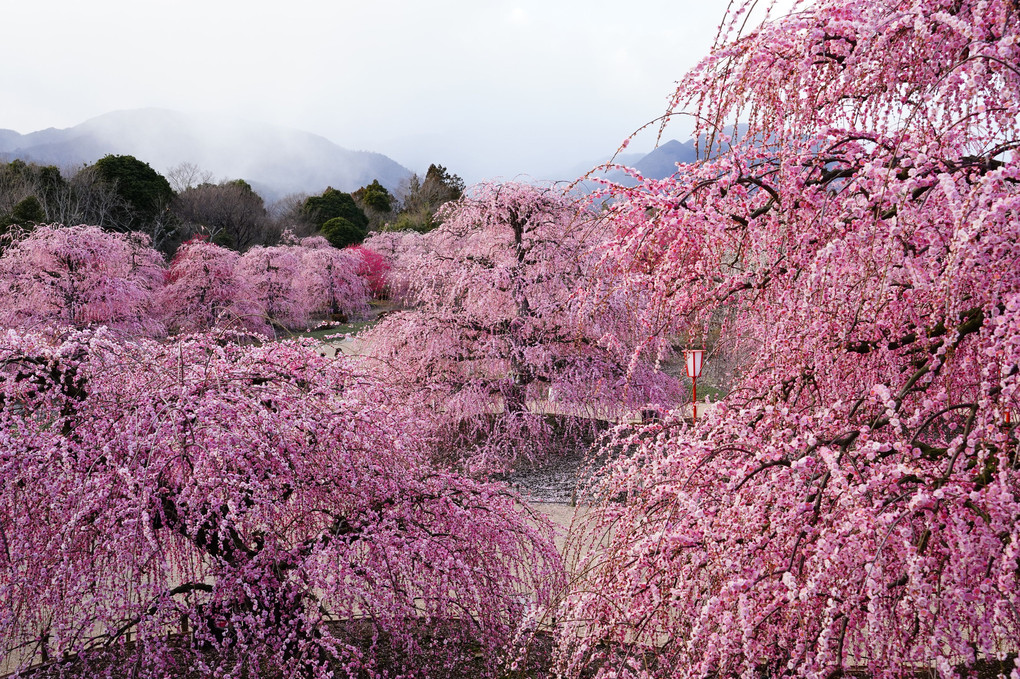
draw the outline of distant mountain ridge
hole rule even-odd
[[[677,173],[677,163],[692,163],[698,160],[698,154],[695,140],[692,139],[686,142],[682,143],[674,139],[666,142],[654,149],[634,164],[633,168],[639,171],[645,178],[663,179]]]
[[[273,125],[220,116],[202,116],[163,109],[147,108],[107,113],[66,129],[51,128],[26,134],[0,128],[0,157],[68,167],[94,162],[107,154],[132,155],[162,173],[181,163],[191,163],[212,174],[216,181],[227,179],[245,179],[269,201],[291,193],[319,194],[328,186],[351,192],[377,179],[392,192],[412,172],[383,154],[345,149],[319,135]]]
[[[636,153],[619,154],[612,159],[613,165],[628,167],[637,170],[645,179],[664,179],[673,175],[678,171],[677,163],[693,163],[699,159],[695,139],[683,142],[672,139],[659,145],[646,154]],[[605,170],[604,164],[608,159],[600,165],[589,165],[581,172],[591,172],[590,178],[600,178],[626,186],[634,186],[637,182],[631,175],[620,169]],[[591,190],[597,184],[594,182],[584,182],[585,190]]]
[[[679,171],[678,165],[692,164],[704,159],[708,140],[703,136],[697,139],[692,138],[685,142],[672,139],[657,146],[646,154],[620,154],[614,160],[614,164],[629,167],[639,172],[643,178],[659,180],[671,177]],[[625,186],[634,186],[637,182],[630,174],[618,169],[614,169],[607,171],[595,171],[594,175]],[[728,129],[735,140],[747,134],[747,127],[744,123]],[[727,145],[717,145],[713,150],[714,155],[728,152]],[[751,143],[758,145],[762,143],[760,139],[753,139]]]

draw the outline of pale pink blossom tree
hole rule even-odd
[[[10,328],[67,327],[81,328],[104,325],[123,334],[159,335],[164,331],[154,312],[154,297],[162,283],[165,263],[161,255],[150,247],[146,237],[139,234],[109,233],[96,226],[72,226],[43,225],[29,232],[14,232],[0,259],[0,325]]]
[[[164,320],[171,332],[196,332],[208,330],[215,327],[267,331],[264,310],[254,301],[254,292],[246,279],[235,275],[241,254],[196,237],[183,244],[176,252],[167,272],[165,286],[160,290],[159,297]]]
[[[430,428],[392,394],[344,362],[323,358],[312,344],[276,342],[254,347],[222,342],[223,335],[193,335],[178,341],[122,343],[105,331],[73,333],[57,344],[44,336],[10,331],[0,339],[0,662],[6,671],[20,671],[42,662],[53,675],[93,676],[109,665],[139,676],[379,676],[383,673],[443,677],[469,661],[489,676],[500,666],[516,632],[563,582],[563,570],[544,521],[524,514],[504,487],[468,480],[430,465]]]
[[[558,613],[561,628],[560,671],[569,678],[590,670],[603,677],[842,676],[857,669],[879,677],[907,676],[929,668],[948,678],[959,664],[1017,677],[1015,656],[1020,636],[1020,477],[1016,423],[1020,365],[1020,16],[1016,2],[965,0],[823,0],[739,36],[750,3],[735,3],[718,47],[677,88],[670,114],[692,113],[707,160],[682,168],[674,178],[617,189],[607,217],[615,226],[614,264],[624,267],[619,286],[652,292],[672,332],[696,334],[723,309],[731,320],[723,338],[748,347],[734,391],[694,428],[679,416],[616,436],[618,458],[588,490],[601,499],[585,524],[591,551],[582,579]],[[738,120],[748,126],[739,138],[726,136]]]
[[[304,300],[303,305],[313,313],[334,317],[355,318],[364,316],[368,312],[369,282],[361,273],[364,263],[362,256],[355,250],[334,248],[323,236],[301,239],[298,249],[301,259],[301,268],[293,283]]]
[[[287,330],[305,329],[318,302],[302,292],[302,288],[296,282],[302,271],[302,247],[294,245],[280,245],[269,247],[257,246],[250,249],[241,256],[235,269],[235,277],[252,290],[252,302],[261,310],[269,324],[276,328]]]
[[[444,207],[442,226],[420,238],[420,246],[407,251],[392,271],[412,272],[403,294],[408,310],[388,316],[365,335],[375,359],[391,380],[418,394],[414,400],[445,415],[451,454],[479,472],[504,469],[518,460],[544,455],[555,443],[577,446],[603,423],[622,417],[650,401],[668,402],[676,397],[674,380],[632,356],[634,348],[618,330],[634,319],[609,306],[583,314],[573,295],[589,273],[595,236],[593,219],[555,191],[519,184],[477,186],[469,196]],[[549,415],[559,419],[559,438],[554,440]]]

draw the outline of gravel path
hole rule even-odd
[[[529,502],[556,503],[570,504],[574,502],[579,473],[585,462],[586,452],[565,455],[557,455],[537,466],[512,472],[504,479]]]

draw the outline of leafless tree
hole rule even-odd
[[[317,227],[308,218],[306,214],[301,209],[309,195],[305,193],[290,193],[268,205],[267,211],[274,225],[274,229],[279,235],[288,230],[298,237],[310,236],[317,232]]]
[[[213,241],[243,252],[254,245],[264,243],[271,234],[271,221],[260,196],[243,180],[236,180],[217,184],[202,184],[182,191],[174,201],[172,210],[181,223],[182,235],[185,239],[191,235],[206,235]]]
[[[211,183],[213,178],[213,172],[204,170],[194,163],[187,162],[183,162],[167,170],[165,176],[175,192],[179,194],[185,191],[202,185]]]
[[[119,223],[120,215],[125,214],[126,205],[113,186],[102,180],[96,166],[85,166],[68,174],[68,179],[57,186],[44,202],[48,218],[51,222],[69,225],[87,224],[100,226],[113,230],[125,230],[128,225]]]

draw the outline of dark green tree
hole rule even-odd
[[[29,226],[45,222],[46,220],[46,213],[42,204],[36,196],[32,195],[25,198],[16,204],[12,212],[12,221],[23,226]]]
[[[344,248],[362,242],[367,235],[367,228],[356,224],[344,217],[336,217],[327,221],[322,228],[322,233],[333,246],[337,248]]]
[[[351,194],[357,204],[365,213],[368,218],[368,231],[374,231],[384,230],[395,217],[394,209],[397,202],[395,197],[377,180],[373,180],[370,184],[364,186]]]
[[[94,163],[101,178],[113,186],[115,191],[123,200],[126,205],[125,213],[118,215],[117,223],[103,226],[120,230],[149,231],[152,224],[162,219],[175,195],[167,179],[157,172],[146,163],[130,155],[108,155]]]
[[[411,229],[422,232],[430,231],[441,223],[435,216],[436,211],[445,203],[459,199],[463,194],[465,187],[464,181],[457,175],[451,173],[442,165],[430,164],[424,179],[415,174],[406,181],[401,190],[401,208],[394,226],[395,230]]]
[[[372,183],[357,190],[352,195],[355,201],[361,205],[363,209],[376,211],[382,213],[388,213],[392,211],[394,198],[386,188],[376,179]]]
[[[51,165],[38,167],[36,175],[38,184],[45,200],[48,201],[55,199],[66,185],[66,181],[63,177],[58,167]]]
[[[368,218],[365,213],[356,203],[351,194],[339,191],[329,186],[321,195],[307,198],[302,207],[302,213],[317,229],[322,229],[327,222],[338,217],[343,217],[359,228],[365,230],[368,225]]]
[[[46,213],[37,197],[32,194],[17,203],[9,215],[0,215],[0,237],[7,234],[11,226],[18,225],[25,227],[30,227],[46,221]],[[0,240],[0,250],[2,250],[4,243]]]
[[[464,180],[457,175],[451,173],[442,165],[431,164],[428,169],[422,187],[424,195],[433,200],[438,200],[443,203],[461,198],[465,188]]]

